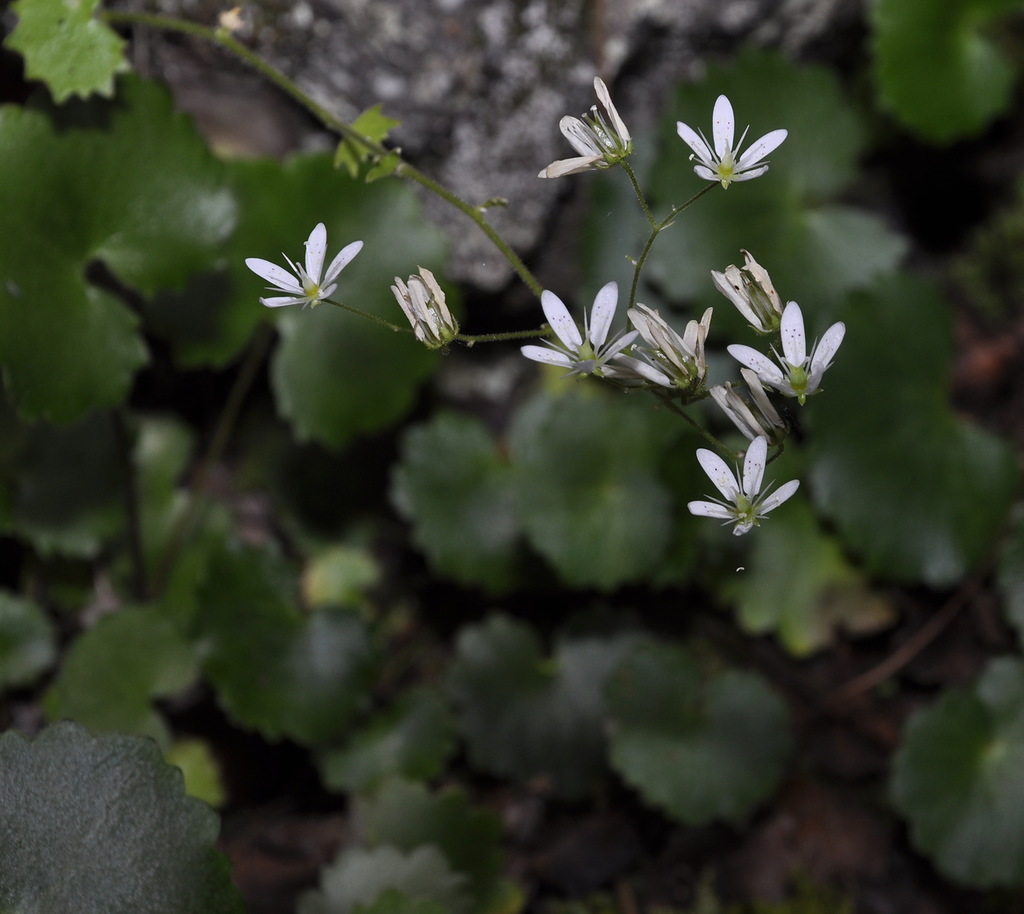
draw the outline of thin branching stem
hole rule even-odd
[[[139,25],[188,34],[216,43],[256,70],[263,77],[310,112],[328,128],[338,133],[345,139],[360,146],[376,158],[381,159],[398,154],[396,150],[392,150],[366,136],[316,102],[295,83],[234,38],[227,29],[219,28],[215,29],[185,20],[151,14],[120,11],[104,11],[102,15],[107,22],[113,24]],[[394,174],[408,178],[444,200],[472,220],[508,261],[522,281],[539,297],[543,287],[512,248],[486,220],[482,208],[472,205],[401,158]]]

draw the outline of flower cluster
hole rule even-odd
[[[744,534],[795,493],[800,483],[793,479],[772,492],[770,484],[761,490],[770,445],[779,449],[790,428],[768,393],[794,398],[801,406],[817,391],[846,333],[843,323],[831,324],[819,341],[808,346],[803,314],[796,301],[784,305],[767,272],[748,251],[743,251],[744,264],[710,272],[713,284],[729,300],[757,333],[777,336],[771,357],[749,346],[735,343],[725,349],[739,364],[745,393],[730,382],[708,385],[706,347],[713,311],[709,307],[698,320],[690,320],[680,334],[653,308],[632,301],[627,315],[631,327],[612,332],[618,301],[618,284],[610,281],[599,290],[580,327],[565,304],[553,291],[542,290],[539,300],[552,337],[520,348],[526,358],[565,369],[568,377],[592,375],[622,387],[649,389],[678,409],[709,395],[748,442],[740,470],[709,449],[698,449],[697,459],[722,497],[687,504],[692,514],[718,518],[734,525],[734,534]],[[787,138],[787,130],[772,130],[741,151],[747,130],[734,146],[734,113],[724,94],[715,101],[711,142],[700,132],[679,121],[676,132],[692,148],[696,175],[724,186],[754,179],[769,170],[766,157]],[[632,137],[613,104],[604,81],[593,81],[598,101],[583,118],[563,117],[559,128],[579,155],[551,163],[539,177],[552,178],[621,165],[633,176],[625,160],[632,152]],[[283,295],[259,299],[267,308],[298,304],[314,307],[334,294],[337,277],[363,247],[360,240],[346,245],[324,271],[327,249],[327,230],[322,222],[309,234],[302,263],[285,257],[288,269],[258,258],[246,259],[247,266]],[[443,349],[456,340],[471,343],[480,338],[462,336],[434,274],[422,267],[405,281],[396,276],[391,290],[418,341],[432,349]],[[654,231],[666,227],[684,207],[677,207]],[[379,317],[340,305],[375,320]]]

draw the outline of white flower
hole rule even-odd
[[[750,440],[763,435],[773,441],[777,440],[776,430],[786,429],[785,423],[770,401],[756,373],[745,367],[739,371],[750,391],[751,399],[749,403],[727,382],[723,385],[716,385],[709,390],[710,395],[742,434]]]
[[[773,493],[769,494],[770,485],[762,492],[761,487],[767,456],[767,439],[759,435],[748,446],[744,460],[741,484],[738,470],[734,472],[721,457],[708,449],[697,449],[697,460],[724,498],[710,501],[693,501],[688,503],[688,510],[695,515],[718,518],[735,524],[733,534],[738,535],[746,534],[753,526],[759,525],[759,519],[791,497],[799,487],[799,480],[792,480],[782,485]]]
[[[541,302],[546,317],[559,342],[544,341],[550,349],[535,345],[521,346],[522,355],[533,360],[569,368],[570,373],[604,375],[602,367],[637,337],[637,330],[622,334],[606,342],[617,305],[617,283],[609,282],[598,291],[591,310],[589,324],[585,318],[583,335],[562,301],[554,294],[546,290],[542,293]]]
[[[271,284],[268,289],[283,291],[286,295],[259,299],[263,305],[273,308],[299,304],[314,307],[333,293],[336,287],[335,281],[340,273],[360,251],[363,245],[363,241],[357,241],[345,246],[334,259],[321,279],[323,265],[327,248],[327,235],[325,225],[320,222],[311,232],[305,244],[305,265],[298,264],[284,255],[292,273],[273,263],[259,258],[247,258],[245,262],[248,268]]]
[[[744,250],[745,265],[742,269],[730,264],[724,272],[712,271],[712,279],[717,289],[730,300],[752,327],[763,334],[778,330],[783,308],[781,300],[772,283],[769,274],[748,252]]]
[[[764,174],[768,169],[768,164],[758,164],[787,138],[788,131],[784,129],[774,130],[756,140],[744,154],[738,155],[749,127],[745,129],[738,143],[733,148],[734,130],[734,116],[731,104],[726,96],[722,95],[716,100],[713,115],[714,150],[704,136],[682,122],[677,122],[677,133],[693,151],[690,160],[697,159],[699,163],[694,169],[695,173],[704,180],[719,181],[725,189],[733,182],[750,180]]]
[[[707,368],[704,351],[713,309],[707,309],[699,322],[695,320],[689,321],[682,337],[663,320],[657,311],[639,303],[628,314],[634,326],[647,344],[647,348],[633,347],[633,351],[639,352],[643,360],[620,356],[619,361],[624,362],[647,380],[665,387],[674,387],[684,390],[696,390],[706,378]]]
[[[580,153],[579,157],[555,161],[538,174],[539,178],[554,178],[594,169],[606,168],[615,164],[632,152],[631,136],[611,100],[605,83],[599,78],[595,78],[594,85],[599,101],[582,120],[571,116],[564,116],[560,121],[560,130],[576,151]]]
[[[407,285],[397,276],[391,290],[412,326],[417,339],[429,348],[436,349],[445,346],[458,334],[459,326],[447,306],[445,294],[429,270],[419,267],[419,274],[410,276]]]
[[[795,397],[802,406],[807,398],[818,390],[823,374],[828,368],[845,335],[845,324],[838,322],[827,329],[820,342],[812,347],[810,355],[806,352],[806,338],[802,313],[797,303],[792,301],[787,304],[781,319],[781,337],[783,353],[781,357],[775,352],[779,365],[772,362],[767,356],[748,346],[736,344],[727,347],[729,353],[742,364],[754,370],[762,381],[787,396]]]

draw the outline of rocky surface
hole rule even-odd
[[[509,206],[489,210],[492,223],[520,252],[531,252],[540,240],[555,205],[574,179],[538,180],[537,172],[551,161],[573,153],[556,128],[561,115],[583,113],[594,102],[592,80],[599,74],[611,85],[614,100],[634,134],[652,122],[672,85],[695,77],[708,59],[733,52],[744,43],[778,46],[797,56],[833,57],[859,33],[865,0],[300,0],[296,3],[269,0],[243,10],[245,26],[238,36],[299,83],[321,103],[349,120],[374,103],[402,123],[392,136],[410,160],[473,204],[501,196]],[[143,65],[175,85],[181,106],[192,111],[225,148],[277,153],[327,140],[270,90],[254,88],[252,75],[226,71],[224,58],[160,38],[151,38]],[[460,214],[431,197],[429,211],[446,228],[452,243],[451,278],[488,290],[502,287],[510,277],[510,268]],[[221,9],[205,0],[160,0],[160,11],[212,23]]]

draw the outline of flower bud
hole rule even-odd
[[[419,267],[419,273],[410,276],[407,284],[397,276],[391,290],[409,321],[418,340],[431,349],[439,349],[449,344],[459,332],[459,325],[447,307],[444,293],[429,270]]]

